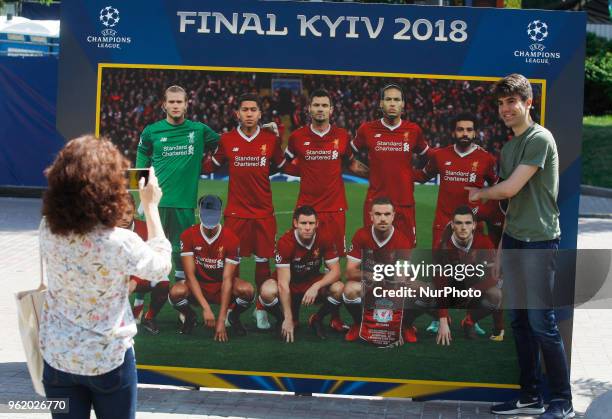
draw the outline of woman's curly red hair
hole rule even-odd
[[[43,198],[43,214],[52,233],[60,235],[66,235],[71,233],[84,234],[101,225],[111,228],[117,226],[122,218],[134,209],[130,205],[125,170],[129,167],[129,163],[109,140],[105,138],[98,139],[92,135],[84,135],[68,142],[58,155],[52,165],[45,170],[49,186]]]

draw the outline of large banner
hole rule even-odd
[[[297,2],[117,0],[113,1],[63,1],[57,128],[67,139],[91,131],[110,137],[134,163],[141,135],[146,126],[167,117],[162,108],[165,88],[177,84],[186,90],[187,119],[204,123],[217,133],[229,133],[238,125],[235,112],[239,95],[253,92],[261,101],[262,123],[276,122],[284,149],[292,132],[310,123],[309,94],[318,89],[326,89],[332,97],[332,123],[346,130],[352,141],[363,122],[380,120],[380,89],[394,82],[403,89],[403,119],[413,122],[430,148],[452,146],[452,120],[463,111],[477,115],[475,142],[495,159],[512,134],[500,120],[491,88],[495,82],[509,73],[521,73],[530,80],[534,91],[532,118],[555,134],[560,160],[560,188],[558,202],[561,214],[562,248],[575,248],[579,199],[584,52],[586,17],[582,13],[464,8]],[[191,335],[176,334],[177,312],[167,304],[157,316],[158,335],[141,330],[135,341],[141,382],[266,390],[449,399],[500,400],[518,389],[518,368],[508,319],[502,339],[489,339],[492,330],[503,327],[504,318],[485,317],[477,324],[486,336],[463,336],[465,307],[450,310],[454,340],[450,346],[436,345],[436,335],[426,331],[432,318],[423,315],[414,321],[416,340],[405,336],[398,345],[380,348],[362,341],[348,342],[343,334],[329,331],[323,341],[310,330],[308,321],[316,308],[302,306],[292,344],[282,342],[273,331],[258,331],[249,309],[241,318],[249,334],[221,343],[213,341],[214,330],[198,325]],[[414,186],[417,247],[430,254],[438,185],[428,184]],[[296,181],[271,184],[278,238],[292,226],[292,216],[300,186],[295,175],[277,174],[272,179]],[[346,194],[346,242],[348,246],[364,223],[363,208],[368,182],[345,170],[343,177]],[[198,196],[214,192],[227,202],[227,168],[201,177]],[[372,319],[380,325],[396,317],[376,299]],[[241,258],[240,277],[254,285],[254,258]],[[406,136],[404,145],[390,141],[379,146],[413,155]],[[341,320],[350,325],[352,316],[341,306]],[[343,282],[347,262],[341,257]]]

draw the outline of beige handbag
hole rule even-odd
[[[26,356],[28,369],[31,377],[34,389],[39,395],[45,396],[42,380],[43,368],[43,360],[40,348],[39,339],[40,318],[47,288],[44,283],[44,276],[42,252],[40,244],[40,230],[39,228],[40,276],[40,284],[37,289],[22,291],[15,294],[17,306],[18,320],[19,328],[23,346]]]

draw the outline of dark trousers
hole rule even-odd
[[[89,419],[92,405],[98,419],[131,419],[135,418],[137,394],[137,376],[134,350],[131,348],[126,351],[123,364],[108,373],[96,376],[86,376],[68,373],[56,369],[44,362],[43,382],[47,398],[68,398],[69,413],[53,414],[53,418]]]
[[[572,400],[569,378],[569,371],[563,342],[557,326],[554,308],[553,294],[557,251],[559,244],[559,239],[535,242],[523,242],[504,234],[502,241],[502,261],[504,298],[511,308],[510,313],[520,371],[520,380],[521,392],[525,395],[537,396],[541,394],[542,375],[540,361],[540,349],[545,363],[551,399],[559,399]]]

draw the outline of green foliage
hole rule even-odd
[[[504,7],[506,8],[521,9],[522,5],[522,0],[505,0],[504,3]]]
[[[612,114],[605,116],[589,116],[584,118],[583,123],[583,135],[582,158],[583,167],[582,180],[583,184],[602,187],[612,188],[612,167],[609,163],[609,156],[612,155]]]
[[[586,52],[585,69],[585,106],[584,113],[588,115],[600,115],[612,113],[612,41],[607,40],[590,33],[587,36]]]
[[[584,113],[588,115],[602,115],[612,113],[612,52],[605,52],[607,53],[588,57],[585,62],[585,108]]]
[[[598,36],[592,33],[587,33],[586,48],[586,56],[589,57],[605,54],[607,52],[612,52],[612,40],[608,40],[604,38]]]

